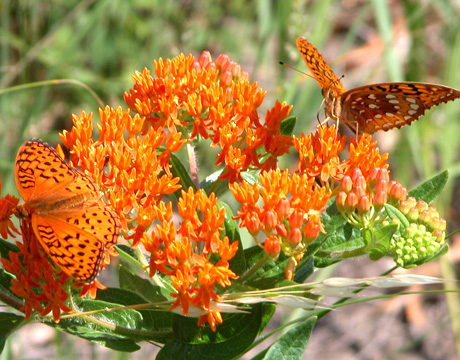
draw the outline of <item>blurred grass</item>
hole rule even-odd
[[[123,103],[122,96],[132,85],[130,77],[136,69],[153,68],[152,60],[161,57],[172,57],[181,52],[198,55],[204,50],[210,50],[214,58],[223,51],[250,73],[250,79],[268,90],[264,111],[271,107],[276,99],[294,104],[293,115],[298,116],[297,132],[313,130],[322,98],[319,87],[314,80],[278,65],[278,61],[283,61],[307,72],[295,46],[296,37],[305,36],[320,49],[329,63],[348,88],[375,82],[396,81],[420,81],[438,83],[460,88],[460,59],[459,4],[453,0],[426,2],[405,0],[400,2],[335,0],[297,1],[222,1],[136,0],[128,2],[120,0],[55,0],[47,2],[0,0],[0,85],[0,176],[4,193],[16,193],[13,182],[13,164],[17,149],[24,140],[36,136],[52,143],[59,142],[58,132],[71,127],[71,113],[97,112],[99,102],[82,87],[69,83],[8,91],[15,86],[56,79],[72,79],[86,84],[100,96],[105,103],[115,107]],[[410,127],[377,135],[383,148],[390,153],[392,176],[409,188],[445,168],[452,168],[451,178],[445,191],[436,205],[454,229],[459,227],[458,206],[453,200],[458,192],[460,115],[459,100],[437,107]],[[451,302],[451,312],[459,311],[455,307],[456,297]]]

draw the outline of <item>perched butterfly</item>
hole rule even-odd
[[[374,84],[358,87],[348,91],[344,87],[340,80],[328,65],[319,51],[308,41],[300,36],[297,40],[297,46],[306,64],[321,87],[323,96],[325,100],[325,112],[327,117],[342,122],[355,132],[373,133],[379,130],[386,131],[393,128],[408,125],[423,115],[426,110],[434,106],[460,97],[460,91],[446,86],[426,83],[406,82],[398,82]]]
[[[116,243],[121,229],[119,217],[102,201],[100,189],[94,181],[82,172],[68,165],[52,147],[40,140],[32,139],[23,144],[17,155],[15,165],[15,180],[17,188],[25,203],[18,207],[17,214],[22,217],[29,217],[35,235],[41,245],[52,260],[67,274],[79,282],[90,284],[94,282],[100,270],[105,250]]]

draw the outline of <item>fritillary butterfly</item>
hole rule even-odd
[[[426,110],[436,105],[460,98],[460,91],[446,86],[426,83],[406,82],[396,82],[375,84],[358,87],[347,91],[336,75],[328,65],[319,51],[308,41],[300,36],[297,40],[297,46],[306,64],[321,87],[323,96],[325,100],[325,112],[327,117],[342,122],[355,132],[373,133],[379,130],[386,131],[393,128],[398,128],[410,124],[424,114]]]
[[[120,221],[117,215],[102,201],[100,189],[94,181],[82,172],[68,165],[60,155],[50,146],[40,140],[32,139],[23,144],[17,155],[15,165],[15,180],[17,188],[25,203],[18,207],[17,213],[23,217],[29,217],[35,235],[41,245],[52,260],[61,268],[63,272],[80,282],[87,284],[93,283],[99,273],[105,250],[116,243],[121,229]]]

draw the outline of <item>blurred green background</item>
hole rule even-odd
[[[50,1],[0,0],[1,33],[0,41],[0,175],[2,182],[2,195],[15,192],[12,172],[16,152],[21,143],[30,137],[39,137],[53,144],[59,141],[58,132],[71,128],[71,113],[96,112],[100,105],[95,97],[81,84],[85,84],[101,98],[103,103],[115,107],[123,104],[123,93],[132,87],[131,74],[148,66],[153,71],[153,59],[173,57],[182,52],[199,56],[203,50],[210,50],[214,59],[221,53],[226,53],[250,73],[250,81],[257,81],[268,93],[260,113],[262,117],[277,99],[294,105],[293,115],[298,117],[296,133],[312,131],[316,123],[316,116],[322,99],[320,89],[314,80],[278,64],[280,60],[307,72],[294,43],[298,36],[305,36],[320,50],[347,88],[378,82],[397,81],[417,81],[437,83],[460,88],[460,2],[453,0],[434,1],[335,0],[300,1],[296,0],[277,1],[133,0],[54,0]],[[409,188],[448,167],[451,177],[442,198],[435,204],[448,221],[451,230],[459,228],[458,175],[460,168],[458,160],[460,137],[460,100],[438,106],[410,127],[375,135],[383,152],[390,152],[392,177]],[[416,341],[411,337],[396,349],[386,348],[393,358],[404,359],[407,354],[415,355],[410,359],[456,359],[456,347],[460,349],[458,310],[458,297],[436,298],[445,310],[438,332],[448,344],[430,349],[428,338],[432,339],[434,333],[416,332]],[[42,344],[34,349],[42,355],[50,352],[56,358],[79,358],[83,351],[73,338],[57,333],[50,347]],[[424,274],[457,279],[455,269],[459,256],[454,236],[449,260],[445,258],[437,267],[426,270]],[[26,347],[17,348],[14,342],[23,341],[20,334],[10,340],[9,354],[19,358],[34,358]],[[90,354],[102,358],[119,358],[119,354],[112,353],[98,346],[83,342]],[[153,358],[152,346],[146,344],[147,351],[125,358]],[[37,82],[57,79],[73,80],[44,86],[32,86]],[[319,352],[308,355],[315,359],[327,358]],[[378,275],[376,269],[361,276]]]

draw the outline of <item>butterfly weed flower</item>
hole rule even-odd
[[[254,239],[266,252],[273,259],[277,259],[281,251],[292,260],[288,263],[296,265],[302,257],[310,243],[318,236],[319,232],[324,230],[320,215],[325,209],[326,204],[332,194],[326,188],[317,184],[314,177],[309,177],[304,174],[290,174],[287,170],[283,171],[277,170],[264,171],[259,175],[260,185],[255,183],[251,186],[248,182],[244,181],[240,184],[235,183],[230,185],[230,189],[237,201],[241,204],[241,208],[237,212],[236,218],[240,219],[240,227],[246,227]],[[261,244],[258,238],[259,233],[265,244]],[[263,202],[259,206],[259,197]]]

